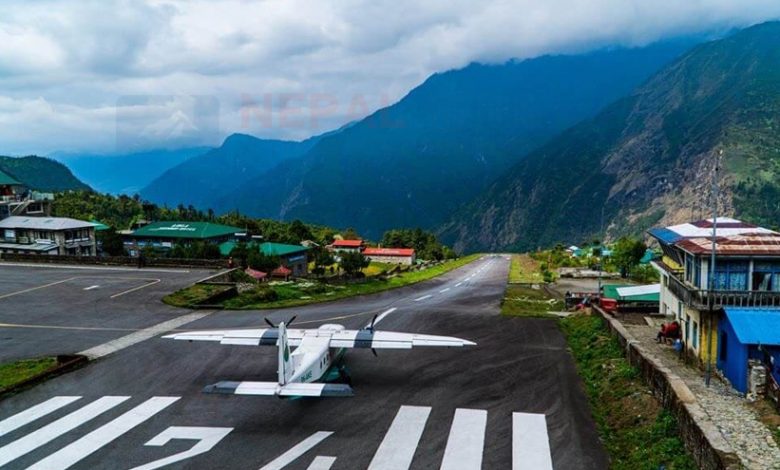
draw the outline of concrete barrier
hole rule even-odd
[[[699,468],[705,470],[738,470],[744,468],[739,458],[706,413],[683,380],[666,367],[660,360],[647,350],[616,320],[595,305],[594,312],[601,316],[609,330],[614,334],[625,349],[626,356],[631,365],[638,369],[644,381],[666,409],[670,411],[677,419],[681,437],[686,447],[691,453]]]

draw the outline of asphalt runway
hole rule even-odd
[[[487,257],[431,281],[370,296],[288,310],[267,312],[216,312],[186,325],[187,330],[263,326],[264,315],[276,321],[298,315],[294,328],[314,328],[323,323],[339,323],[352,330],[366,325],[375,314],[386,312],[376,329],[456,336],[479,343],[474,348],[381,350],[377,358],[365,349],[348,351],[346,359],[356,396],[348,398],[281,400],[276,398],[202,394],[203,386],[223,380],[275,381],[278,355],[274,347],[223,346],[209,343],[190,343],[153,337],[102,358],[85,367],[0,402],[0,467],[7,468],[151,469],[155,468],[296,470],[359,469],[382,470],[427,469],[502,469],[531,470],[558,469],[605,469],[609,463],[598,437],[574,363],[553,320],[500,317],[499,305],[506,283],[509,260],[502,257]],[[157,291],[148,291],[150,309]],[[52,297],[61,291],[40,289]],[[135,304],[128,295],[121,303]],[[78,321],[98,321],[85,316]]]
[[[188,285],[215,272],[202,270],[167,270],[93,267],[37,266],[0,264],[0,362],[35,356],[76,353],[147,327],[182,316],[188,311],[165,305],[159,300],[166,294]]]

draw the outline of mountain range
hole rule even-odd
[[[715,168],[719,168],[720,214],[739,216],[754,222],[776,227],[780,218],[780,93],[780,22],[757,25],[725,38],[699,45],[667,66],[626,97],[618,100],[594,117],[572,127],[533,152],[498,179],[483,195],[461,209],[440,232],[459,249],[526,249],[606,235],[613,238],[622,234],[639,234],[652,225],[683,222],[709,212],[708,198]]]
[[[53,192],[71,190],[90,190],[89,186],[81,181],[73,175],[69,168],[62,164],[49,158],[34,156],[18,157],[0,156],[0,170],[11,176],[31,189],[44,192]]]
[[[297,143],[254,139],[234,134],[219,148],[170,169],[140,193],[157,203],[175,204],[182,203],[214,208],[218,213],[237,209],[249,215],[357,228],[367,237],[379,238],[386,229],[401,227],[434,228],[447,221],[453,212],[479,195],[500,175],[530,152],[564,129],[595,114],[611,102],[629,93],[632,89],[690,47],[691,41],[670,41],[641,48],[605,50],[578,56],[549,56],[497,65],[473,64],[465,68],[434,75],[395,104],[335,132]]]
[[[97,191],[106,193],[134,195],[165,171],[191,158],[209,151],[211,147],[193,147],[173,150],[161,149],[125,154],[91,154],[59,152],[47,155],[51,158],[67,165],[76,177],[86,182]]]

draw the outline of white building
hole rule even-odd
[[[95,225],[89,222],[69,218],[53,217],[41,217],[11,216],[0,221],[0,253],[7,253],[92,256],[96,254],[95,241]]]

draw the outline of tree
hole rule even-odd
[[[647,248],[645,244],[642,240],[626,237],[622,237],[614,245],[612,256],[613,261],[621,273],[622,277],[628,277],[633,268],[637,266],[644,255]]]
[[[232,257],[237,264],[242,267],[246,267],[249,253],[247,245],[244,241],[240,241],[233,248],[230,252],[228,256]]]
[[[126,256],[127,254],[121,237],[112,226],[108,229],[98,233],[97,237],[102,243],[102,250],[110,256]]]
[[[255,248],[250,250],[247,261],[250,268],[259,271],[269,273],[281,265],[281,260],[277,257],[266,255]]]
[[[345,272],[350,277],[359,272],[364,268],[368,267],[370,263],[369,259],[359,252],[350,252],[348,253],[344,253],[340,255],[341,259],[340,266]]]
[[[334,264],[335,260],[331,253],[328,251],[323,249],[319,249],[315,254],[314,259],[314,263],[315,267],[313,273],[317,275],[321,275],[325,273],[325,267]]]

